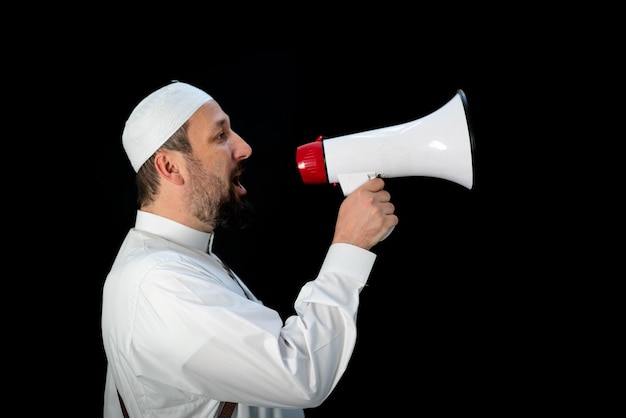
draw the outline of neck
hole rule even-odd
[[[144,205],[140,206],[140,210],[167,218],[186,226],[200,231],[210,233],[215,229],[215,225],[203,222],[190,214],[189,211],[183,208],[169,205],[160,205],[156,204]]]

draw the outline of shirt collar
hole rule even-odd
[[[204,251],[212,252],[214,236],[213,232],[208,233],[191,228],[167,218],[148,212],[138,210],[135,225],[135,229],[151,233],[184,246]]]

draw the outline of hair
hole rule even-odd
[[[186,130],[189,122],[185,122],[178,130],[173,133],[159,149],[153,154],[148,159],[139,169],[136,176],[137,198],[137,203],[140,208],[144,205],[154,202],[155,197],[158,192],[159,186],[159,177],[154,164],[155,156],[158,151],[163,150],[179,151],[186,155],[191,155],[192,149]]]

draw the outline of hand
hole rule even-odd
[[[384,189],[384,181],[380,178],[372,178],[350,193],[343,201],[339,209],[333,240],[332,243],[349,243],[368,250],[380,241],[387,233],[392,228],[399,222],[398,217],[394,214],[395,208],[390,201],[390,193]]]

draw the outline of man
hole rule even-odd
[[[319,406],[332,392],[345,371],[355,344],[359,296],[369,276],[376,257],[370,250],[399,222],[382,179],[371,179],[345,198],[339,209],[333,239],[317,277],[304,284],[294,303],[295,313],[284,322],[277,312],[263,305],[239,278],[212,251],[216,226],[242,226],[250,220],[250,209],[241,180],[242,162],[251,156],[252,149],[231,127],[229,117],[209,94],[194,86],[176,81],[154,91],[141,101],[131,113],[122,132],[123,147],[136,174],[139,207],[134,228],[128,232],[103,286],[102,337],[108,365],[104,398],[104,417],[217,417],[221,410],[234,407],[233,417],[304,417],[304,409]]]

